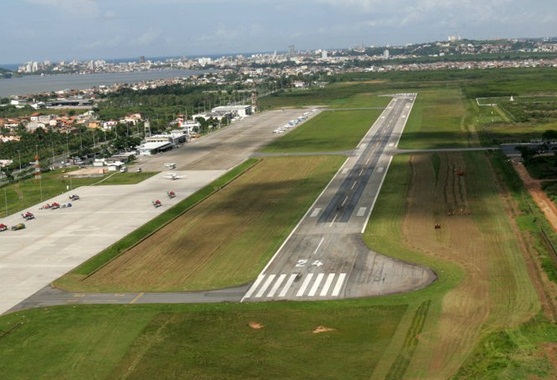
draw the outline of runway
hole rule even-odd
[[[350,298],[388,294],[422,288],[436,279],[429,269],[406,263],[369,251],[361,238],[415,99],[416,94],[397,94],[353,152],[336,152],[349,156],[345,163],[254,282],[242,287],[206,292],[162,293],[69,293],[50,288],[50,283],[185,197],[212,181],[254,153],[257,149],[277,136],[271,131],[298,115],[302,110],[272,111],[257,115],[173,151],[142,160],[140,164],[145,171],[160,170],[165,162],[177,162],[176,173],[184,179],[171,181],[162,173],[137,185],[79,188],[81,199],[72,209],[49,211],[30,208],[39,218],[29,223],[29,229],[2,236],[2,251],[0,255],[0,313],[28,308],[64,304],[91,304],[162,303],[285,300],[312,300]],[[156,209],[151,206],[151,199],[163,196],[170,188],[179,195],[173,200],[164,200],[163,207]],[[18,219],[19,215],[9,216],[9,224]]]
[[[396,94],[361,142],[354,155],[348,159],[269,263],[263,270],[241,300],[244,301],[334,299],[382,295],[419,289],[426,286],[436,279],[430,269],[395,260],[371,251],[363,243],[361,238],[389,167],[391,160],[412,108],[416,94]]]

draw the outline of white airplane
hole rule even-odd
[[[168,173],[163,177],[168,178],[172,180],[181,179],[179,178],[184,178],[184,177],[179,175],[175,173]]]

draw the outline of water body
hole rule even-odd
[[[117,83],[124,83],[131,84],[151,80],[180,77],[186,77],[207,72],[208,71],[182,70],[170,69],[168,70],[116,73],[80,74],[61,74],[40,76],[36,75],[5,79],[0,79],[0,97],[6,97],[17,95],[33,94],[71,89],[86,89],[103,85],[111,85]]]

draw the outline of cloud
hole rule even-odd
[[[162,34],[161,32],[152,28],[150,28],[147,30],[142,34],[138,36],[130,41],[130,46],[139,46],[141,47],[153,45],[158,41],[159,41]]]
[[[72,15],[76,16],[80,16],[97,17],[100,13],[99,5],[96,0],[26,0],[24,1],[32,5],[56,8],[57,11],[63,12]]]

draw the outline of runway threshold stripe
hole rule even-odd
[[[262,296],[272,282],[276,276],[277,275],[273,274],[267,277],[267,279],[263,285],[260,289],[255,296],[257,298],[263,297]]]
[[[310,217],[314,217],[318,216],[319,212],[320,214],[321,208],[315,208],[311,215],[310,216]]]
[[[304,280],[301,287],[300,288],[296,295],[296,297],[301,297],[304,293],[311,280],[313,276],[313,273],[309,273]]]
[[[292,285],[292,284],[297,276],[297,274],[291,274],[284,287],[282,288],[280,294],[279,292],[279,297],[285,297],[286,295],[286,294]]]
[[[273,286],[270,291],[267,295],[267,297],[273,297],[286,277],[286,274],[281,274],[278,278],[278,279]]]
[[[250,288],[244,297],[244,298],[248,298],[251,297],[251,296],[265,276],[266,275],[259,275],[254,284]]]
[[[364,216],[367,209],[367,207],[360,207],[357,213],[358,218],[359,217]]]
[[[326,296],[332,283],[335,276],[335,273],[330,273],[327,277],[327,278],[323,287],[321,291],[320,296]]]
[[[340,291],[343,285],[344,281],[346,277],[346,273],[341,273],[338,278],[332,293],[332,296],[336,297],[337,296],[340,294]]]
[[[315,281],[308,294],[308,296],[312,297],[315,296],[315,295],[322,280],[324,276],[324,274],[323,273],[319,273],[317,276]]]

